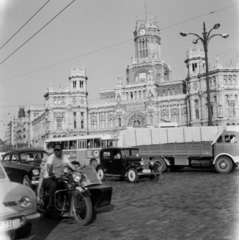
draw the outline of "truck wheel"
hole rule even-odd
[[[100,180],[103,181],[105,180],[105,176],[103,168],[99,167],[97,170],[97,174]]]
[[[133,168],[130,168],[127,173],[127,179],[129,183],[136,183],[138,180],[138,171]]]
[[[167,166],[164,159],[158,158],[154,158],[156,159],[152,159],[152,161],[159,164],[158,170],[160,170],[158,171],[162,173],[165,172],[167,170]]]
[[[215,168],[218,173],[222,173],[223,174],[231,172],[233,168],[233,164],[230,158],[229,158],[225,156],[222,156],[218,158],[215,163]]]

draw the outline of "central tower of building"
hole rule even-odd
[[[145,20],[136,20],[136,25],[134,33],[135,56],[132,59],[132,66],[127,66],[126,73],[127,79],[127,83],[130,84],[138,83],[146,81],[148,77],[149,71],[153,78],[155,82],[164,82],[170,80],[170,74],[171,72],[169,67],[162,61],[161,54],[161,43],[160,30],[156,18],[149,14],[148,14]]]

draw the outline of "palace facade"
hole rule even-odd
[[[161,122],[176,122],[181,126],[204,126],[208,124],[207,96],[204,52],[199,47],[187,49],[185,62],[187,70],[187,75],[185,79],[172,79],[172,72],[169,65],[162,60],[161,53],[161,36],[157,21],[153,16],[148,15],[146,20],[137,20],[134,35],[134,44],[135,54],[131,62],[126,69],[126,76],[124,80],[119,74],[115,89],[106,90],[100,89],[100,99],[96,101],[88,100],[87,81],[94,81],[94,79],[88,80],[85,67],[72,69],[65,87],[53,88],[49,82],[44,97],[44,108],[36,108],[32,106],[28,109],[29,125],[29,143],[33,146],[43,146],[44,139],[57,137],[103,133],[116,133],[128,127],[139,127],[156,126]],[[217,55],[215,66],[210,67],[209,75],[210,87],[212,120],[214,125],[239,125],[239,109],[238,105],[239,85],[238,77],[239,71],[239,56],[235,66],[231,63],[223,67]]]

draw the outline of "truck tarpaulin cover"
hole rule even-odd
[[[121,142],[122,146],[126,147],[143,145],[156,144],[175,143],[194,142],[209,141],[213,143],[215,142],[225,129],[224,127],[214,126],[206,126],[204,127],[189,127],[167,128],[133,128],[122,131],[120,135],[121,140],[119,143]]]

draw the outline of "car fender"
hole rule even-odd
[[[105,168],[102,166],[104,165],[98,164],[96,168],[96,170],[97,172],[99,168],[102,168],[105,173]]]
[[[155,163],[157,162],[157,158],[158,160],[159,158],[164,160],[167,166],[168,166],[172,165],[170,163],[166,158],[162,157],[156,157],[151,160]]]
[[[239,157],[235,158],[237,157],[234,157],[231,155],[227,153],[221,153],[219,154],[215,157],[213,161],[213,165],[214,165],[217,159],[221,156],[226,156],[230,158],[233,162],[234,164],[239,163]]]
[[[135,170],[139,171],[143,169],[142,166],[143,165],[137,164],[132,164],[127,167],[122,175],[124,176],[128,171],[130,168],[134,168]]]

